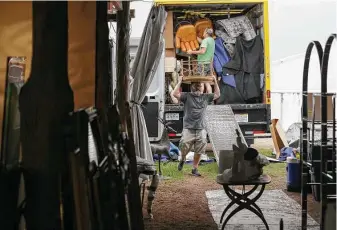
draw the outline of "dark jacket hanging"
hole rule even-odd
[[[253,39],[248,41],[244,40],[241,36],[236,39],[235,52],[232,60],[227,63],[223,66],[223,74],[231,74],[235,75],[236,89],[246,103],[251,103],[258,102],[261,94],[260,83],[260,74],[264,74],[264,62],[263,43],[259,34]],[[226,94],[227,94],[226,89],[221,90]],[[230,97],[231,95],[226,95],[226,97]]]

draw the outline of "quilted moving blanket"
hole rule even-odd
[[[230,61],[230,57],[225,48],[223,44],[224,42],[222,38],[221,37],[217,37],[215,40],[215,50],[213,62],[213,66],[218,76],[221,76],[223,83],[227,84],[233,87],[237,87],[236,86],[235,80],[233,75],[224,74],[223,71],[223,66]]]

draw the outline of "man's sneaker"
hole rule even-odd
[[[201,174],[197,171],[199,170],[195,168],[193,169],[192,170],[192,175],[197,176],[201,176]]]
[[[182,170],[184,165],[184,161],[180,161],[178,165],[178,170],[181,171]]]

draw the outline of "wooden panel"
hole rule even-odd
[[[25,66],[26,66],[25,75],[24,77],[26,81],[30,73],[32,52],[32,2],[11,2],[0,2],[0,122],[0,141],[2,137],[2,130],[3,122],[5,88],[7,67],[7,58],[11,56],[17,56],[26,57]]]
[[[280,155],[280,151],[283,147],[287,147],[289,146],[286,139],[285,135],[279,123],[279,121],[278,119],[274,119],[271,121],[270,130],[272,137],[273,143],[276,153],[276,159],[278,159]]]
[[[69,26],[69,50],[68,65],[69,81],[74,93],[75,109],[77,109],[94,105],[95,93],[95,60],[96,38],[96,2],[69,2],[68,8]],[[5,85],[7,62],[7,56],[22,56],[26,57],[26,63],[25,80],[27,80],[30,74],[32,51],[32,2],[0,2],[0,94],[0,120],[2,121],[3,116]],[[2,122],[0,123],[0,130],[2,130]]]
[[[276,131],[278,136],[282,143],[283,147],[289,147],[289,144],[288,144],[286,136],[283,129],[282,128],[280,124],[280,122],[277,122],[275,126]]]
[[[95,68],[96,64],[95,60],[96,50],[96,1],[87,2],[69,1],[68,4],[68,28],[69,26],[68,35],[68,72],[69,82],[74,93],[75,110],[82,108],[93,106],[95,101]]]
[[[164,35],[165,41],[165,45],[166,49],[172,49],[174,48],[174,44],[173,29],[174,28],[173,23],[173,14],[170,10],[167,14],[167,17],[165,26]]]
[[[175,49],[166,49],[165,52],[165,57],[176,57]]]
[[[312,118],[313,112],[313,102],[315,102],[315,121],[321,121],[321,97],[318,95],[314,95],[311,93],[309,93],[308,96],[308,118],[311,122]],[[327,103],[328,106],[327,107],[328,112],[327,113],[327,119],[328,121],[332,121],[333,117],[332,98],[332,96],[328,96]]]

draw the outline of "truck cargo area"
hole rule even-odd
[[[264,2],[258,3],[237,3],[233,2],[229,3],[218,1],[214,4],[202,3],[195,4],[189,3],[174,4],[169,1],[162,1],[168,14],[164,35],[165,42],[165,119],[174,122],[173,127],[179,132],[170,134],[173,141],[179,140],[182,129],[183,115],[182,104],[174,104],[174,100],[170,94],[176,85],[178,75],[192,70],[186,67],[186,63],[190,63],[196,56],[192,57],[186,53],[186,49],[198,49],[191,43],[179,44],[179,42],[184,43],[184,39],[178,39],[180,31],[192,25],[196,28],[197,37],[202,36],[201,30],[211,26],[214,31],[214,37],[216,45],[213,62],[213,73],[217,75],[220,80],[219,85],[221,92],[221,96],[214,104],[230,104],[248,144],[253,144],[254,134],[268,133],[270,121],[270,91],[269,68],[269,44],[265,44],[268,30],[268,18]],[[182,84],[182,91],[190,91],[190,85]]]

